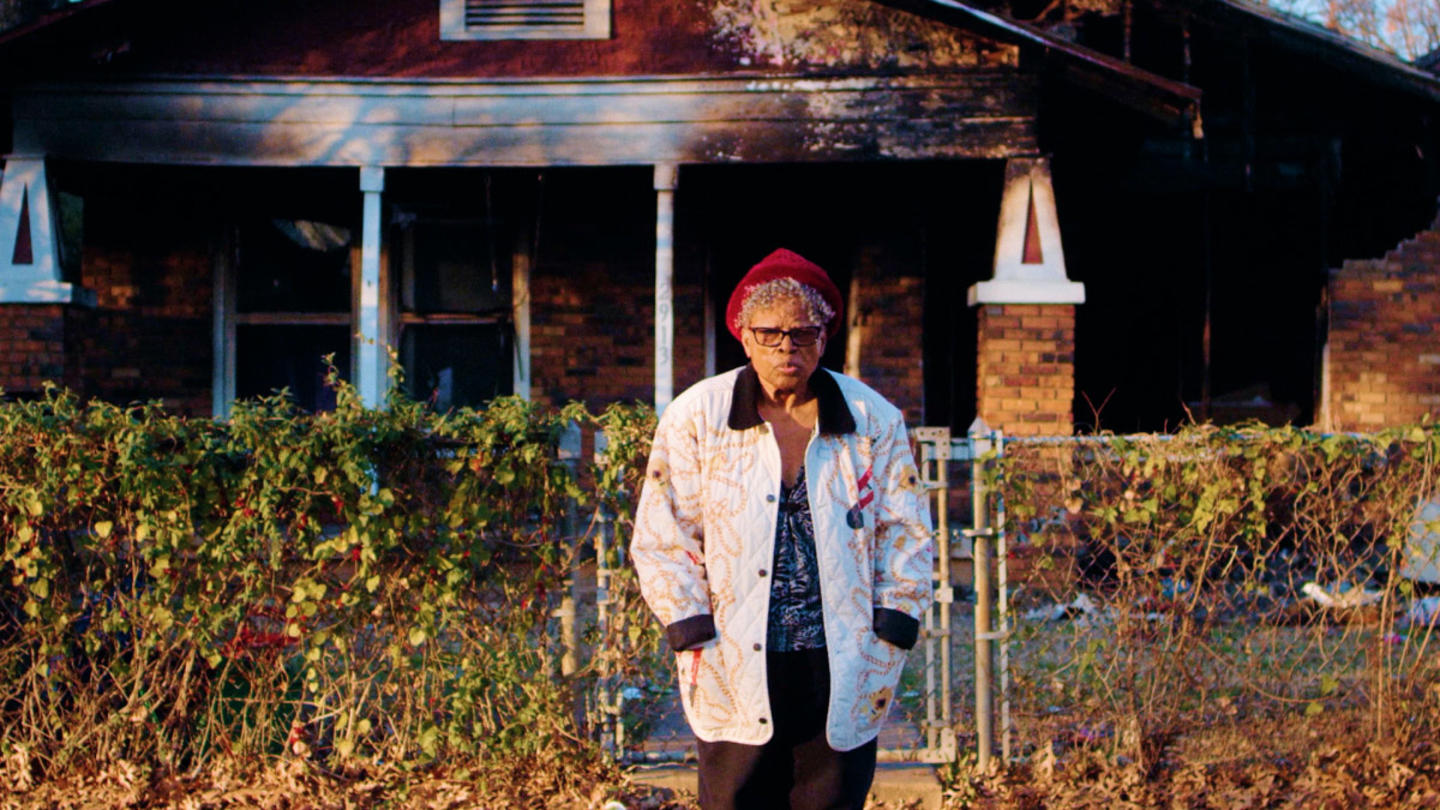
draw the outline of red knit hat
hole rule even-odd
[[[737,322],[746,298],[754,287],[776,279],[789,277],[816,290],[835,312],[826,326],[827,339],[835,334],[843,320],[843,302],[840,291],[822,268],[792,251],[782,248],[774,251],[751,268],[733,291],[727,306],[726,323],[730,332],[737,340],[741,340],[741,331]]]

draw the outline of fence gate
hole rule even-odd
[[[988,766],[992,728],[993,641],[1000,640],[1000,682],[1002,696],[1008,681],[1007,658],[1003,641],[1006,636],[1006,581],[1003,531],[994,527],[1003,527],[1003,504],[992,510],[981,469],[1003,447],[1001,434],[991,431],[978,421],[967,437],[955,438],[948,427],[920,427],[911,431],[922,480],[932,505],[935,544],[934,599],[923,620],[920,649],[912,654],[907,671],[914,671],[917,662],[924,679],[919,724],[920,733],[914,743],[882,747],[877,754],[879,761],[941,764],[956,761],[958,754],[952,691],[955,675],[952,653],[958,640],[953,615],[952,554],[957,536],[967,539],[974,550],[975,578],[975,652],[976,724],[979,765]],[[638,685],[622,683],[603,670],[599,675],[592,705],[600,719],[601,744],[615,759],[628,762],[684,759],[687,751],[645,752],[626,750],[625,702]],[[615,537],[614,524],[603,514],[596,516],[599,529],[594,532],[595,586],[595,615],[604,639],[611,616],[610,584],[615,566],[625,566],[624,545]],[[952,478],[949,465],[969,463],[972,519],[968,527],[957,531],[951,513]],[[998,560],[997,581],[992,588],[989,574],[992,555]],[[992,616],[993,592],[999,592],[998,631]],[[1008,728],[1008,701],[1002,700],[1002,727]]]
[[[973,568],[974,719],[978,768],[989,768],[994,739],[995,661],[998,641],[1002,747],[1005,759],[1009,760],[1010,739],[1008,646],[1009,622],[1004,503],[990,485],[986,472],[1004,450],[1004,436],[977,418],[965,437],[953,437],[948,427],[920,427],[912,432],[924,486],[934,494],[936,542],[935,601],[925,623],[926,746],[917,750],[890,752],[888,758],[937,763],[954,761],[958,755],[953,716],[952,679],[958,674],[952,664],[952,651],[967,640],[957,634],[952,612],[955,591],[951,569],[956,535],[968,541]],[[968,465],[970,512],[967,528],[952,530],[950,464]],[[934,678],[940,680],[940,690],[933,689]]]
[[[923,746],[911,748],[884,748],[877,754],[880,761],[906,761],[941,763],[955,761],[957,754],[951,694],[953,682],[952,662],[953,630],[952,612],[954,599],[951,570],[951,536],[949,508],[950,485],[949,464],[955,454],[949,427],[920,427],[912,432],[922,482],[932,504],[935,546],[935,568],[933,573],[934,599],[924,618],[921,636],[924,683]]]

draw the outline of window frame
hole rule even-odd
[[[279,311],[239,312],[238,307],[238,273],[244,270],[238,266],[239,235],[240,221],[231,221],[222,226],[215,257],[213,328],[212,412],[216,419],[227,419],[230,414],[237,395],[238,327],[243,326],[345,326],[352,337],[352,345],[358,332],[361,245],[356,240],[348,249],[351,280],[348,310],[331,312]],[[353,344],[348,368],[339,369],[346,380],[354,381],[356,352]]]
[[[287,312],[241,313],[237,311],[238,287],[238,222],[225,223],[216,239],[212,341],[212,414],[215,419],[228,419],[236,396],[237,327],[243,324],[278,325],[348,325],[352,339],[351,360],[344,377],[357,385],[359,345],[367,336],[359,334],[359,323],[363,238],[350,246],[351,288],[349,312],[319,313]],[[527,401],[532,397],[531,353],[530,288],[532,260],[531,235],[521,228],[513,245],[509,321],[513,328],[511,375],[511,394]],[[379,249],[379,312],[378,335],[372,336],[398,351],[403,323],[493,322],[501,318],[494,315],[455,318],[449,314],[408,314],[403,311],[398,268],[392,268],[392,237],[399,229],[382,228]]]
[[[394,252],[385,251],[382,261],[381,310],[386,321],[381,330],[387,344],[397,352],[395,362],[399,363],[404,328],[408,326],[510,325],[512,332],[510,394],[527,401],[531,398],[530,373],[530,306],[529,293],[531,254],[529,234],[522,229],[516,234],[511,250],[509,313],[427,312],[405,311],[403,286],[407,277],[414,278],[416,224],[428,221],[445,221],[449,218],[413,214],[408,225],[399,224],[387,230],[386,246],[394,245]]]

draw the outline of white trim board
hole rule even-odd
[[[106,83],[52,83],[23,86],[14,91],[14,148],[80,160],[216,165],[334,166],[533,165],[628,165],[661,163],[888,158],[896,159],[1005,157],[1034,151],[1034,78],[1028,74],[990,70],[942,76],[845,78],[699,77],[529,81],[222,79],[161,79]]]

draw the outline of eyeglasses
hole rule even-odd
[[[793,346],[798,347],[807,347],[815,344],[824,330],[822,326],[806,326],[789,329],[784,329],[764,327],[749,327],[757,343],[765,347],[776,347],[780,346],[784,337],[789,337]]]

